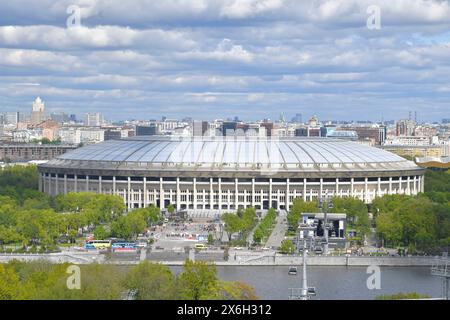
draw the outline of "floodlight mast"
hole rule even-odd
[[[318,207],[320,212],[321,210],[324,214],[324,220],[323,229],[325,241],[324,246],[324,255],[328,255],[328,250],[329,252],[328,245],[328,225],[327,214],[329,209],[330,211],[333,207],[332,199],[330,198],[325,198],[324,202],[321,197],[319,200],[319,203]]]

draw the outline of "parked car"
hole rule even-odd
[[[322,254],[323,252],[323,248],[321,246],[317,246],[314,248],[314,252],[317,254]]]

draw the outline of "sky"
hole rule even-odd
[[[130,0],[124,1],[102,0],[16,0],[0,2],[0,112],[15,111],[30,112],[32,102],[38,95],[44,100],[47,112],[75,113],[81,117],[85,112],[101,112],[108,120],[176,118],[189,117],[208,120],[238,116],[242,120],[278,119],[282,111],[288,120],[298,112],[306,119],[315,113],[320,119],[376,121],[407,118],[409,111],[416,111],[419,121],[439,121],[450,116],[450,2],[438,0],[197,0]]]

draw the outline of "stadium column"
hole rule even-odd
[[[245,187],[243,190],[244,196],[243,195],[244,202],[243,204],[245,209],[247,206],[247,191]]]
[[[74,192],[78,192],[78,175],[75,174],[74,177]]]
[[[131,205],[132,200],[131,191],[131,178],[129,175],[127,178],[128,182],[127,180],[127,195],[128,209],[131,209],[132,206]]]
[[[104,193],[102,191],[102,177],[100,174],[98,177],[98,193],[100,194]]]
[[[423,174],[421,177],[421,191],[422,193],[426,191],[424,189],[425,183],[425,177]]]
[[[404,192],[402,184],[402,176],[400,176],[399,179],[399,194],[403,194]]]
[[[238,188],[238,178],[235,178],[235,208],[237,211],[238,207],[238,201],[239,197]]]
[[[218,178],[218,202],[219,210],[223,209],[222,208],[222,193],[221,182],[221,178]]]
[[[286,180],[286,187],[285,204],[285,210],[289,210],[290,202],[290,180],[288,177]]]
[[[179,210],[181,209],[180,200],[181,202],[180,187],[180,180],[178,176],[176,179],[176,209]]]
[[[280,208],[280,198],[281,200],[280,193],[280,189],[277,189],[277,208],[276,208],[279,212]]]
[[[64,174],[64,194],[67,194],[67,174]]]
[[[160,177],[160,209],[164,209],[165,207],[165,201],[163,185],[163,177]]]
[[[142,208],[143,207],[142,198],[142,189],[140,188],[138,188],[138,208]]]
[[[213,183],[213,179],[214,178],[210,177],[210,209],[212,210],[214,207],[214,200]]]
[[[381,177],[378,177],[377,188],[377,196],[380,197],[381,197]]]
[[[48,191],[50,195],[52,194],[51,183],[51,172],[50,174],[49,172],[47,181],[48,185]]]
[[[113,195],[116,195],[116,176],[113,176]]]
[[[413,192],[415,196],[417,193],[417,177],[418,176],[414,175],[413,184]]]
[[[351,197],[354,197],[354,179],[352,176],[351,181],[351,187],[350,191]]]
[[[370,202],[370,198],[368,192],[368,179],[369,178],[365,177],[364,190],[364,197],[363,197],[365,202],[367,203]]]
[[[410,181],[411,183],[410,178],[410,176],[408,175],[407,179],[407,183],[406,194],[409,195],[411,194]]]
[[[391,196],[392,192],[392,177],[389,177],[389,193]]]
[[[203,195],[202,196],[202,209],[206,209],[206,198],[207,200],[206,194],[206,190],[204,187],[202,190]]]
[[[319,193],[319,199],[323,198],[323,178],[320,178],[320,182]]]
[[[251,197],[252,201],[251,205],[254,209],[255,207],[255,178],[252,178],[252,193]]]
[[[145,177],[143,177],[143,206],[144,208],[148,206],[147,201],[148,197],[147,190],[147,178]]]
[[[89,177],[87,174],[85,177],[85,183],[86,181],[85,186],[86,190],[84,191],[88,192],[89,190]]]
[[[56,172],[55,177],[55,195],[58,195],[59,189],[59,182],[58,175]]]
[[[196,183],[196,179],[194,176],[193,181],[193,200],[194,210],[198,209],[197,208],[197,192]]]
[[[269,208],[272,208],[272,200],[273,202],[272,193],[272,189],[273,191],[272,184],[272,178],[269,178]]]
[[[306,203],[306,199],[307,185],[307,180],[305,177],[303,180],[303,199]]]
[[[43,173],[39,173],[39,191],[41,192],[45,192],[44,187],[43,189],[42,177]]]
[[[336,178],[335,192],[335,196],[337,196],[338,198],[339,194],[339,178]]]

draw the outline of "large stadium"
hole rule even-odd
[[[158,136],[149,136],[107,141],[79,148],[68,152],[38,167],[40,175],[40,190],[52,195],[87,191],[121,196],[129,209],[149,206],[153,204],[163,209],[171,204],[177,209],[228,211],[251,206],[257,209],[288,209],[296,197],[315,202],[318,198],[334,196],[358,198],[369,204],[375,197],[387,194],[404,194],[413,195],[424,191],[424,170],[412,162],[384,150],[353,142],[335,139],[317,138],[285,138],[231,137],[189,138]]]

